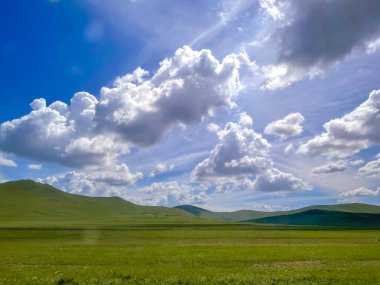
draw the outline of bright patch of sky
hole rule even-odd
[[[43,0],[32,3],[16,0],[1,3],[0,74],[0,181],[30,178],[53,185],[67,192],[96,196],[119,196],[138,204],[174,206],[181,204],[192,204],[211,209],[224,210],[246,209],[279,210],[315,204],[330,204],[342,202],[366,202],[380,205],[380,135],[380,66],[375,62],[380,62],[380,3],[376,0],[362,0],[358,11],[356,1],[336,0],[319,0],[303,1],[287,0],[157,1]]]

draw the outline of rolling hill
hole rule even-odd
[[[234,222],[245,220],[266,216],[266,215],[270,213],[251,210],[243,210],[232,212],[215,212],[211,211],[198,207],[197,207],[190,205],[183,205],[174,207],[175,208],[183,210],[188,212],[196,216],[207,219],[213,220],[236,221]]]
[[[380,206],[371,205],[358,203],[350,203],[348,204],[326,205],[320,205],[310,206],[298,209],[287,211],[280,211],[268,212],[249,210],[241,210],[233,212],[213,212],[208,210],[193,206],[189,205],[183,205],[175,207],[181,209],[190,213],[197,216],[208,219],[212,219],[232,221],[244,221],[262,218],[300,213],[312,210],[337,211],[335,212],[361,213],[376,214],[380,214]]]
[[[356,213],[332,211],[324,210],[313,209],[293,214],[275,216],[255,219],[246,222],[269,224],[283,225],[316,226],[334,226],[356,228],[380,228],[380,214],[366,213]]]
[[[7,224],[27,222],[32,225],[33,222],[46,223],[64,222],[74,224],[83,222],[89,224],[111,224],[136,222],[141,224],[148,223],[201,223],[236,222],[262,224],[329,226],[334,226],[380,228],[380,206],[362,204],[318,205],[289,211],[265,212],[246,210],[231,212],[215,212],[189,205],[178,206],[173,208],[136,205],[121,198],[115,197],[90,197],[72,194],[61,191],[49,185],[40,183],[30,180],[19,180],[21,181],[8,182],[0,184],[0,223]]]
[[[21,181],[8,182],[0,184],[0,221],[78,221],[82,220],[91,221],[100,221],[121,220],[135,218],[151,218],[155,217],[162,218],[166,217],[185,218],[193,218],[194,216],[182,210],[164,207],[158,207],[140,206],[117,197],[90,197],[72,194],[61,191],[49,185],[40,183],[30,180],[19,180]]]

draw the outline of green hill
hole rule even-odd
[[[29,180],[19,180],[21,181],[8,182],[0,184],[0,221],[105,221],[144,218],[189,218],[193,218],[194,216],[182,210],[163,207],[158,207],[140,206],[117,197],[90,197],[72,194],[61,191],[49,185],[39,183]]]
[[[247,220],[264,216],[270,213],[265,212],[262,212],[250,210],[243,210],[231,212],[215,212],[211,211],[201,208],[190,205],[183,205],[174,207],[175,208],[181,209],[201,218],[217,220],[232,221],[238,221]]]
[[[247,222],[268,224],[285,225],[329,226],[334,226],[356,228],[380,228],[380,214],[366,213],[356,213],[332,211],[324,210],[313,209],[302,212],[293,214],[275,216],[263,218],[255,219],[247,221]]]
[[[242,210],[231,212],[215,212],[189,205],[183,205],[175,207],[176,208],[181,209],[190,213],[196,216],[208,219],[222,220],[227,221],[243,221],[256,219],[276,216],[293,214],[300,213],[311,210],[338,211],[338,212],[380,214],[380,206],[357,203],[350,203],[348,204],[326,205],[320,205],[310,206],[298,209],[287,211],[280,211],[268,212],[249,210]]]
[[[117,197],[90,197],[66,193],[46,184],[42,184],[31,180],[21,180],[13,182],[0,183],[0,222],[2,226],[19,224],[24,225],[41,225],[48,224],[53,225],[64,224],[68,225],[79,224],[92,224],[113,225],[127,223],[145,224],[150,223],[190,223],[238,222],[303,225],[336,225],[347,226],[351,220],[354,226],[365,225],[368,219],[368,226],[376,226],[380,216],[380,206],[361,204],[319,205],[289,211],[271,212],[265,212],[246,210],[231,212],[215,212],[189,205],[178,206],[173,208],[146,206],[137,205]]]

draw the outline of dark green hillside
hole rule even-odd
[[[20,180],[22,181],[9,182],[0,184],[0,221],[53,221],[57,220],[74,221],[82,220],[93,221],[119,220],[123,219],[136,218],[169,217],[190,218],[194,216],[182,210],[163,207],[156,207],[140,206],[117,197],[90,197],[71,194],[58,190],[50,185],[38,183],[30,180]]]
[[[360,213],[367,213],[380,214],[380,206],[366,204],[360,203],[350,203],[346,204],[326,205],[317,205],[301,208],[296,210],[286,211],[282,213],[294,213],[302,212],[310,210],[316,210],[337,211],[341,212]],[[282,212],[275,212],[277,213],[281,213]]]
[[[355,213],[332,211],[321,210],[313,209],[314,210],[309,210],[299,213],[284,215],[255,219],[246,222],[269,224],[284,225],[297,225],[320,226],[336,226],[354,228],[380,228],[380,214],[362,213]]]

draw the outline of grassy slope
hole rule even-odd
[[[363,228],[380,228],[380,214],[366,213],[355,213],[332,211],[311,209],[303,212],[285,215],[275,216],[269,217],[250,220],[250,222],[256,223],[273,224],[298,225],[321,226],[341,226]]]
[[[163,229],[149,228],[138,230],[129,229],[115,230],[40,230],[0,229],[0,284],[31,284],[35,285],[58,284],[125,284],[153,284],[224,285],[230,284],[287,285],[341,285],[365,285],[380,284],[380,244],[378,240],[380,231],[356,230],[323,231],[313,230],[256,230],[246,224],[241,229],[238,223],[220,228],[209,228],[201,226],[189,229]]]
[[[182,219],[193,218],[192,215],[182,210],[163,207],[152,207],[136,205],[120,198],[115,197],[105,198],[89,197],[71,194],[58,190],[49,185],[37,183],[29,180],[20,180],[22,181],[9,182],[0,184],[0,221],[39,221],[43,220],[50,221],[56,221],[63,220],[67,221],[90,220],[94,221],[99,220],[115,220],[136,218],[173,217]]]
[[[380,214],[380,206],[356,203],[351,203],[349,204],[327,205],[318,205],[306,207],[294,210],[287,211],[265,212],[249,210],[243,210],[232,212],[214,212],[206,210],[201,208],[188,205],[177,206],[177,208],[184,210],[192,214],[203,218],[212,219],[231,221],[243,221],[262,218],[284,215],[294,214],[312,210],[338,211],[339,212],[362,213],[376,214]]]

